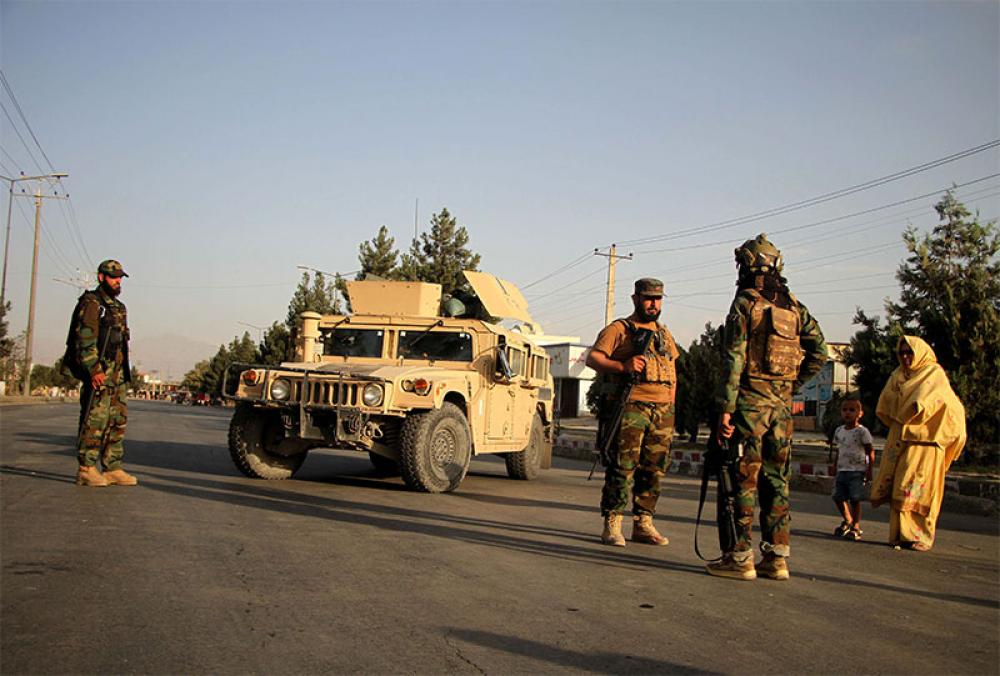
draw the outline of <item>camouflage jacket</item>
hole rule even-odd
[[[129,330],[127,324],[127,313],[126,306],[118,300],[107,295],[101,288],[82,294],[77,305],[77,320],[75,324],[76,348],[80,364],[93,375],[102,372],[124,369],[125,381],[131,380],[128,350]],[[104,357],[103,363],[99,363],[100,346],[105,332],[109,333],[107,346]],[[102,330],[102,318],[106,313],[110,313],[110,319]]]
[[[747,350],[750,339],[750,316],[755,297],[747,290],[740,290],[734,299],[727,316],[723,336],[723,372],[716,399],[720,412],[731,413],[735,410],[741,387],[762,393],[773,392],[779,389],[795,391],[820,371],[828,356],[827,346],[819,325],[805,306],[792,297],[793,303],[798,311],[800,320],[799,339],[804,355],[794,384],[790,387],[749,377],[746,372]]]

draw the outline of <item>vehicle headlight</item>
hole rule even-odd
[[[284,401],[288,399],[290,394],[290,382],[284,379],[278,379],[273,381],[270,388],[270,394],[273,399],[281,401]]]
[[[382,403],[384,395],[384,391],[381,385],[370,383],[363,388],[362,399],[366,406],[373,407],[380,405]]]

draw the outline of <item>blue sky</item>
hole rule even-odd
[[[328,270],[356,270],[358,245],[386,224],[404,251],[413,235],[415,199],[421,228],[445,205],[468,230],[484,269],[526,286],[600,246],[676,233],[839,190],[1000,138],[1000,13],[996,2],[502,2],[106,2],[3,2],[0,6],[0,66],[55,170],[71,173],[65,181],[86,251],[74,244],[64,209],[46,202],[35,341],[36,362],[51,363],[60,354],[68,315],[79,290],[58,281],[107,257],[119,258],[130,273],[122,298],[130,307],[134,353],[143,368],[176,377],[246,328],[283,318],[302,264]],[[732,295],[734,245],[765,230],[786,254],[790,286],[817,316],[830,340],[848,340],[855,306],[878,313],[886,296],[896,296],[894,272],[904,254],[899,234],[910,223],[925,231],[934,225],[933,197],[823,225],[781,233],[1000,173],[996,148],[901,180],[793,213],[695,235],[619,247],[636,258],[618,265],[618,314],[628,313],[628,281],[651,274],[667,281],[666,321],[683,345],[723,317]],[[603,322],[603,258],[592,257],[526,290],[546,331],[591,339]],[[32,213],[30,200],[15,199],[8,287],[14,334],[26,325]],[[32,139],[0,116],[0,173],[38,171],[17,133]],[[958,190],[986,218],[997,217],[1000,180],[993,178]]]

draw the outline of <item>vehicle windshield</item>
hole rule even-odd
[[[399,336],[398,357],[405,359],[411,359],[472,362],[472,341],[471,334],[460,332],[413,330],[411,331],[400,331]]]
[[[339,327],[322,331],[323,354],[327,356],[362,357],[380,358],[382,354],[384,331],[380,329],[365,329],[343,328]]]

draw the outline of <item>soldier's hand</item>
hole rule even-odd
[[[623,363],[625,373],[629,374],[634,373],[641,373],[645,367],[645,358],[638,355],[630,358]]]
[[[722,413],[720,416],[716,432],[720,439],[729,439],[733,434],[736,428],[730,423],[731,413]]]
[[[91,381],[93,389],[98,389],[103,386],[106,378],[105,374],[103,372],[99,372],[91,376],[93,377]]]

